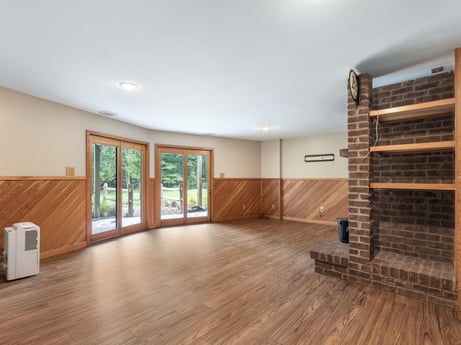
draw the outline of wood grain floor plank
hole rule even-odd
[[[42,333],[44,334],[37,333],[21,341],[21,344],[40,345],[59,345],[74,344],[74,341],[67,332],[58,331],[60,332],[46,333]]]
[[[410,299],[366,286],[316,274],[308,251],[319,243],[337,236],[336,228],[330,226],[263,219],[215,224],[205,224],[152,230],[97,244],[83,250],[43,260],[40,275],[12,282],[0,281],[0,344],[44,344],[81,345],[85,344],[226,345],[376,345],[461,344],[461,327],[456,311]]]

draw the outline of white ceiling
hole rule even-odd
[[[436,64],[452,65],[452,50],[461,45],[461,0],[422,1],[418,0],[177,0],[0,0],[0,85],[9,88],[92,112],[109,111],[117,113],[117,119],[151,129],[259,140],[294,137],[346,130],[346,79],[350,68],[373,75],[379,85],[398,80],[400,74],[386,74],[402,70],[405,77],[423,74]],[[135,91],[129,92],[119,89],[118,81],[135,81],[140,87]],[[271,131],[262,131],[261,126],[271,126]]]

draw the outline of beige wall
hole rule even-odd
[[[339,149],[347,147],[347,132],[291,139],[275,140],[259,142],[154,131],[149,130],[27,95],[0,87],[0,176],[64,176],[66,166],[74,166],[76,175],[85,176],[85,130],[90,130],[143,141],[150,143],[150,176],[155,177],[155,162],[154,158],[155,144],[168,144],[210,148],[214,149],[215,157],[214,177],[218,177],[223,172],[225,177],[232,178],[347,178],[347,159],[339,157]],[[304,154],[335,153],[335,162],[304,163]],[[282,172],[280,177],[280,163]]]
[[[40,99],[4,88],[0,88],[0,176],[64,176],[66,166],[74,166],[76,175],[85,176],[85,154],[86,138],[85,133],[87,129],[108,134],[149,142],[151,146],[150,167],[150,176],[154,177],[154,152],[156,143],[213,148],[215,153],[215,176],[219,176],[219,172],[224,172],[226,177],[256,178],[260,176],[260,143],[251,141],[235,140],[212,137],[188,135],[148,130],[59,104]]]
[[[325,134],[293,139],[286,139],[282,141],[282,178],[348,178],[348,159],[339,156],[339,149],[347,148],[347,132]],[[304,156],[308,154],[329,154],[332,153],[335,155],[335,160],[331,162],[322,162],[304,163]]]
[[[261,146],[259,142],[221,138],[206,136],[188,135],[157,131],[151,133],[151,143],[156,144],[163,144],[210,148],[214,148],[214,177],[219,177],[222,172],[226,178],[260,178],[260,164]],[[152,146],[152,151],[156,150],[153,144]]]
[[[277,140],[265,141],[261,143],[261,178],[280,178],[280,148],[281,140]]]

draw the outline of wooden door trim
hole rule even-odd
[[[215,149],[207,147],[186,146],[177,145],[163,144],[155,144],[155,149],[160,148],[174,149],[183,150],[187,150],[206,151],[212,151]]]
[[[86,130],[86,135],[88,136],[89,135],[97,137],[110,139],[114,140],[119,141],[134,143],[147,147],[149,146],[149,142],[147,142],[135,139],[114,135],[104,133],[96,131],[88,130]]]
[[[455,253],[454,263],[455,271],[455,280],[458,287],[457,291],[458,295],[457,306],[459,311],[461,311],[461,221],[460,217],[461,209],[461,132],[461,48],[457,48],[454,52],[455,65],[454,69],[455,81],[455,101],[456,99],[455,108],[455,138],[456,142],[455,151],[455,227],[454,245]]]
[[[86,175],[87,179],[86,184],[86,205],[87,203],[86,212],[86,239],[87,243],[91,243],[92,215],[92,203],[91,198],[92,182],[92,137],[91,132],[87,130],[86,133]]]

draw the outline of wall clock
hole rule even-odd
[[[359,97],[360,93],[359,94],[360,86],[360,82],[358,76],[355,71],[352,68],[349,72],[349,76],[348,81],[349,87],[351,94],[352,99],[354,100],[357,105],[360,101]]]

